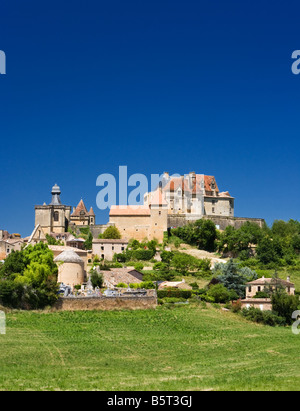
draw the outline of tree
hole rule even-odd
[[[55,238],[46,233],[46,238],[48,246],[49,245],[63,245],[63,242],[55,239]]]
[[[273,293],[271,298],[273,311],[277,313],[277,315],[284,318],[287,324],[291,324],[293,320],[292,319],[292,313],[300,308],[299,299],[299,297],[295,295],[290,295],[285,292],[285,290],[279,289]]]
[[[199,249],[203,249],[207,251],[215,251],[215,242],[218,236],[217,230],[215,224],[210,220],[200,219],[195,222],[187,224],[186,226],[177,228],[172,230],[172,234],[177,237],[181,239],[188,244],[192,245],[196,245]]]
[[[105,239],[121,239],[121,235],[117,227],[113,226],[109,226],[104,232],[102,235],[102,238]]]
[[[251,281],[257,278],[255,271],[250,270],[248,267],[240,268],[238,264],[233,261],[231,258],[226,264],[220,263],[215,264],[213,271],[214,274],[218,274],[217,279],[222,284],[230,291],[232,290],[236,292],[240,298],[244,298],[245,294],[245,283]]]
[[[279,248],[278,246],[274,245],[273,240],[267,237],[264,237],[259,243],[256,252],[257,252],[257,256],[260,262],[264,264],[268,264],[272,262],[278,262],[279,258],[278,254]]]
[[[213,298],[214,302],[219,303],[225,303],[229,301],[230,297],[230,293],[224,285],[220,283],[220,284],[213,285],[207,292],[207,294],[208,296]]]
[[[89,232],[89,233],[86,240],[85,239],[84,246],[86,250],[91,250],[92,248],[93,236],[91,232]]]
[[[14,308],[31,309],[43,308],[47,305],[52,305],[57,299],[58,286],[57,283],[57,267],[53,260],[53,254],[46,244],[39,243],[33,247],[30,245],[25,249],[19,252],[13,253],[8,257],[1,268],[0,291],[0,299],[3,304]]]
[[[92,270],[90,278],[93,288],[100,287],[98,288],[102,288],[104,281],[103,275],[102,274],[97,272],[94,270]]]
[[[194,237],[197,245],[199,249],[202,249],[208,251],[214,251],[215,249],[215,242],[217,238],[217,232],[215,224],[210,220],[202,219],[195,221],[195,230]]]

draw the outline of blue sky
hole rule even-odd
[[[50,203],[52,186],[56,183],[62,188],[61,200],[68,205],[76,205],[82,197],[88,207],[93,206],[98,223],[107,223],[108,212],[98,210],[96,204],[97,192],[96,179],[102,172],[117,175],[119,166],[128,166],[128,174],[143,173],[149,178],[151,174],[166,171],[183,174],[192,171],[215,176],[220,189],[229,191],[235,198],[235,216],[265,218],[269,225],[275,219],[300,219],[299,166],[299,147],[300,76],[291,72],[292,51],[300,49],[299,22],[300,6],[298,1],[200,1],[154,0],[148,1],[100,0],[70,1],[2,0],[0,8],[0,49],[7,54],[7,75],[0,75],[1,196],[0,207],[0,228],[28,236],[34,228],[34,204]]]

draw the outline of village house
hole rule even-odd
[[[245,308],[253,307],[258,308],[262,310],[272,310],[271,298],[255,298],[256,294],[260,292],[270,292],[274,291],[278,287],[283,288],[287,294],[291,295],[295,295],[295,285],[290,282],[290,277],[287,277],[287,280],[278,279],[270,278],[266,278],[263,276],[262,278],[246,283],[246,298],[241,301],[242,307]]]
[[[128,240],[126,239],[94,239],[92,243],[92,252],[93,256],[97,256],[101,259],[112,261],[115,253],[120,254],[118,253],[123,253],[126,249],[128,245]]]

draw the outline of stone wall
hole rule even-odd
[[[145,297],[73,297],[59,298],[59,299],[52,309],[54,311],[71,311],[94,310],[121,310],[125,309],[129,310],[144,309],[152,309],[156,308],[157,304],[157,300],[156,296],[147,296]]]
[[[221,230],[225,230],[226,226],[232,226],[237,229],[241,227],[244,223],[249,222],[258,224],[261,228],[264,224],[266,220],[259,218],[245,218],[241,217],[219,216],[213,216],[211,215],[209,216],[206,215],[201,218],[208,219],[214,222],[217,227]],[[179,215],[173,214],[168,214],[168,228],[181,227],[189,223],[197,220],[202,217],[192,216]]]
[[[103,232],[112,224],[94,225],[89,225],[91,226],[83,225],[77,225],[71,224],[70,227],[73,230],[78,234],[76,235],[80,235],[80,228],[84,228],[85,230],[88,226],[89,227],[91,232],[94,239],[97,239],[99,235],[99,234],[103,234]]]

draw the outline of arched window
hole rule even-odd
[[[54,213],[54,221],[57,222],[59,221],[59,213],[60,212],[56,211]]]

